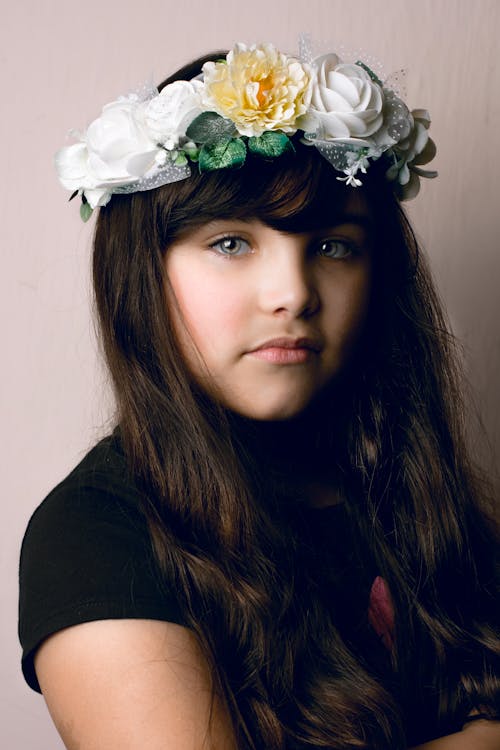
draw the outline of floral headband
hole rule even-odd
[[[63,187],[82,197],[81,216],[86,221],[95,207],[107,205],[113,193],[129,193],[151,189],[189,177],[192,163],[202,172],[242,166],[249,153],[267,159],[273,159],[295,149],[291,137],[299,131],[301,143],[315,148],[343,175],[337,178],[354,187],[361,186],[360,174],[365,174],[371,162],[384,155],[387,165],[386,175],[401,200],[412,198],[419,192],[419,177],[435,177],[437,173],[421,169],[437,152],[428,134],[430,119],[426,110],[412,110],[362,62],[343,63],[334,52],[306,62],[283,54],[271,44],[247,45],[238,43],[223,60],[204,63],[200,76],[188,81],[176,81],[164,87],[160,93],[154,88],[120,98],[104,107],[100,116],[90,124],[85,133],[72,133],[79,141],[58,151],[55,158],[57,172]]]

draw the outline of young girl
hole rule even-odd
[[[344,64],[334,55],[296,61],[265,44],[197,60],[166,81],[158,92],[142,92],[108,105],[76,144],[57,153],[62,184],[80,193],[84,219],[99,205],[94,244],[94,284],[102,342],[116,393],[117,426],[44,501],[31,519],[22,550],[20,620],[24,675],[33,688],[42,692],[67,748],[266,750],[310,748],[400,750],[418,745],[432,750],[500,748],[500,685],[495,530],[481,510],[482,490],[465,450],[457,368],[453,348],[429,274],[399,201],[417,193],[423,165],[434,155],[427,112],[412,111],[363,63]]]

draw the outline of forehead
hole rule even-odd
[[[241,170],[231,173],[195,176],[190,185],[182,186],[179,199],[168,217],[168,238],[171,242],[196,229],[213,221],[239,219],[245,221],[257,220],[280,231],[292,233],[309,232],[320,228],[334,226],[354,219],[368,227],[372,219],[372,213],[364,189],[351,187],[337,180],[338,173],[320,157],[320,163],[292,164],[288,169],[280,170],[275,169]]]

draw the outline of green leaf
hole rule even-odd
[[[187,144],[182,147],[183,151],[186,155],[192,161],[197,161],[199,154],[199,148],[192,144]]]
[[[236,134],[236,129],[233,122],[226,119],[214,112],[203,112],[192,121],[186,131],[186,136],[191,140],[200,144],[210,144],[215,143],[222,138],[230,138]]]
[[[380,86],[383,87],[383,83],[379,77],[372,71],[370,67],[358,59],[355,63],[355,64],[364,69],[366,73],[370,76],[371,80]]]
[[[175,159],[173,163],[177,166],[183,166],[187,164],[188,160],[185,154],[181,153],[179,153]]]
[[[248,147],[251,152],[262,157],[270,159],[278,157],[288,151],[294,151],[293,145],[288,137],[285,133],[273,131],[266,131],[260,136],[250,137],[248,140]]]
[[[87,222],[90,218],[92,214],[93,210],[89,204],[84,198],[80,207],[80,213],[81,219],[85,222]]]
[[[210,171],[225,168],[236,168],[242,166],[246,157],[246,147],[244,141],[240,138],[220,140],[218,143],[203,145],[199,155],[199,168],[200,172]]]

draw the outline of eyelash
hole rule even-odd
[[[355,248],[352,242],[346,240],[340,239],[335,239],[331,239],[321,240],[319,244],[319,249],[318,253],[321,257],[332,258],[330,259],[341,260],[347,258],[351,256],[355,253]],[[344,248],[344,252],[340,255],[332,255],[328,253],[320,251],[322,247],[329,244],[337,246],[341,246]]]
[[[248,241],[237,235],[226,235],[209,244],[209,248],[221,255],[227,257],[239,257],[249,254],[253,251]],[[349,257],[355,253],[356,249],[353,243],[347,240],[330,238],[321,240],[315,244],[317,249],[316,251],[318,256],[337,260],[341,260]],[[247,245],[248,250],[244,252],[238,250],[235,252],[229,252],[223,249],[223,243],[235,243]],[[325,245],[343,246],[344,251],[341,255],[331,254],[322,250]]]
[[[221,247],[223,243],[234,242],[242,243],[246,244],[249,248],[249,253],[251,250],[249,243],[243,238],[237,235],[225,235],[209,245],[209,247],[219,253],[220,255],[228,257],[236,257],[248,254],[247,252],[243,253],[237,252],[228,252],[224,251]]]

